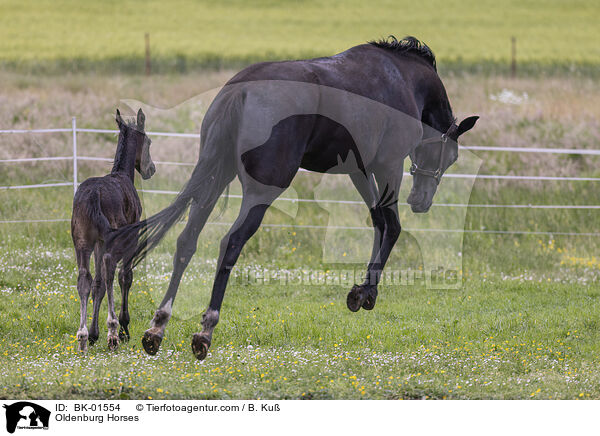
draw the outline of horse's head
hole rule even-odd
[[[150,150],[151,141],[145,132],[145,116],[141,108],[140,108],[137,114],[137,118],[135,123],[125,123],[122,118],[118,109],[117,108],[116,121],[121,131],[127,131],[127,135],[128,141],[133,141],[131,146],[135,145],[136,152],[135,169],[139,172],[143,179],[149,179],[155,172],[155,166],[150,155]]]
[[[411,206],[412,211],[416,213],[423,213],[428,211],[432,204],[433,197],[443,174],[458,159],[458,137],[473,127],[479,117],[472,116],[465,119],[457,126],[454,122],[446,133],[441,136],[427,139],[417,146],[410,155],[412,163],[410,171],[413,178],[413,185],[407,201]]]

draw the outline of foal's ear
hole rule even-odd
[[[139,130],[144,131],[145,129],[145,116],[141,108],[140,108],[137,114],[137,126]]]
[[[115,119],[117,123],[119,128],[121,128],[125,126],[126,125],[121,116],[119,109],[117,109],[116,112],[116,117]]]
[[[471,129],[473,128],[476,122],[479,118],[479,116],[472,116],[463,120],[458,127],[457,131],[458,135],[456,136],[459,136]]]

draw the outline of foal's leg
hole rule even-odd
[[[368,266],[365,281],[360,285],[355,285],[347,296],[347,306],[352,311],[357,311],[362,307],[367,310],[373,310],[377,296],[377,286],[380,280],[382,272],[393,247],[399,236],[401,229],[398,217],[397,202],[401,177],[397,179],[391,179],[378,176],[377,179],[379,186],[385,188],[375,207],[371,209],[371,214],[376,234],[372,256]],[[382,236],[380,240],[379,248],[376,248],[378,231]]]
[[[150,329],[146,331],[142,339],[142,343],[146,352],[152,355],[156,354],[159,348],[164,335],[165,328],[171,316],[173,303],[183,274],[196,250],[199,235],[217,201],[205,206],[195,203],[192,204],[189,215],[188,221],[185,228],[178,238],[176,251],[173,262],[174,266],[168,289],[153,318]]]
[[[93,315],[89,333],[89,342],[93,345],[97,340],[99,336],[99,328],[98,323],[100,307],[106,291],[105,284],[102,277],[102,261],[104,254],[104,249],[100,242],[97,243],[94,249],[95,271],[95,276],[92,287]]]
[[[128,298],[133,278],[133,272],[130,264],[121,266],[118,278],[122,297],[121,304],[121,308],[119,316],[119,322],[120,326],[119,333],[119,339],[123,341],[131,339],[128,327],[130,320],[128,309]]]
[[[221,240],[219,260],[210,302],[202,321],[203,329],[201,333],[194,334],[192,341],[192,350],[200,361],[206,358],[211,343],[213,331],[219,320],[219,313],[230,273],[237,260],[244,245],[259,227],[266,211],[270,205],[283,190],[276,193],[265,194],[258,196],[244,192],[240,213],[227,235]]]
[[[108,331],[107,340],[109,349],[114,350],[118,347],[118,334],[117,336],[118,322],[114,308],[114,302],[113,285],[116,266],[116,262],[111,253],[105,253],[102,259],[102,274],[106,291],[108,303],[108,308],[107,323]]]
[[[90,258],[92,250],[86,247],[76,249],[76,257],[79,271],[78,278],[77,287],[80,300],[80,325],[77,334],[79,345],[79,351],[83,352],[87,351],[88,332],[87,325],[87,306],[91,288],[92,278],[89,269]]]

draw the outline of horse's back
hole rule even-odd
[[[418,92],[419,82],[425,75],[434,87],[440,81],[436,72],[421,59],[410,55],[401,56],[369,44],[362,44],[332,56],[301,60],[266,62],[251,65],[238,73],[228,81],[225,87],[245,82],[264,81],[287,81],[304,83],[328,87],[365,97],[405,113],[417,116],[411,95]]]
[[[84,236],[88,239],[104,239],[110,230],[139,221],[141,214],[141,204],[133,183],[125,176],[110,174],[103,177],[96,177],[88,179],[80,185],[75,195],[73,203],[72,232],[74,236]]]

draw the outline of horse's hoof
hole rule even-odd
[[[88,341],[90,345],[94,345],[98,339],[98,334],[93,335],[95,334],[90,333],[88,339]]]
[[[349,310],[353,312],[357,312],[360,308],[365,300],[366,294],[363,287],[355,284],[351,290],[348,294],[347,299],[347,306]]]
[[[162,340],[162,336],[154,332],[150,329],[145,332],[142,340],[142,344],[147,354],[151,355],[155,355],[158,351],[160,347]]]
[[[118,337],[116,336],[109,336],[108,339],[108,346],[109,350],[113,351],[117,350],[119,343]]]
[[[88,349],[88,335],[86,335],[80,334],[82,335],[78,335],[79,348],[79,352],[83,353],[83,354],[87,353]]]
[[[367,297],[362,305],[362,308],[366,310],[371,310],[375,307],[377,295],[378,294],[377,289],[374,287],[369,290]]]
[[[130,335],[128,329],[123,327],[124,326],[120,326],[119,335],[119,340],[124,341],[129,341],[130,337]]]
[[[207,337],[201,334],[197,333],[193,335],[192,344],[192,350],[194,354],[198,360],[204,360],[208,353],[208,349],[210,348],[211,342]]]

